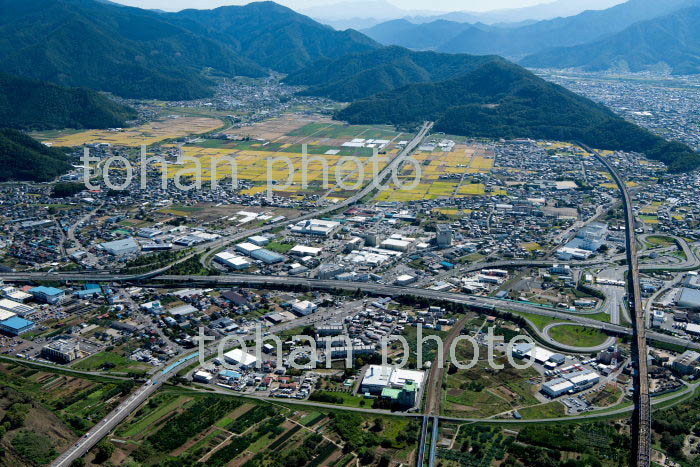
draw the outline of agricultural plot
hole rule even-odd
[[[457,144],[452,152],[448,152],[438,149],[431,151],[416,151],[411,157],[416,161],[418,168],[409,163],[405,164],[399,176],[402,185],[407,186],[413,185],[414,180],[420,181],[416,187],[408,188],[402,188],[392,187],[392,189],[380,192],[377,196],[377,201],[403,202],[430,199],[441,199],[457,197],[507,194],[505,190],[489,192],[484,184],[472,180],[472,176],[481,173],[488,173],[495,166],[495,155],[479,146],[468,146],[464,144]]]
[[[442,431],[443,435],[455,432],[450,448],[439,448],[438,453],[439,463],[445,467],[507,465],[579,465],[628,465],[624,461],[629,451],[630,435],[613,422],[588,422],[590,423],[552,424],[548,423],[503,427],[473,424],[466,424],[456,427],[444,425]]]
[[[223,127],[223,122],[217,118],[195,117],[176,117],[150,122],[140,126],[113,131],[109,130],[89,130],[77,132],[71,131],[46,133],[48,134],[37,133],[33,135],[40,140],[61,147],[70,147],[101,143],[110,144],[114,146],[123,146],[136,147],[142,145],[151,145],[168,139],[181,138],[185,136],[207,133]]]
[[[3,465],[42,465],[47,464],[116,406],[132,390],[132,382],[99,378],[87,379],[41,370],[18,364],[2,362],[0,366],[0,417],[10,422],[0,442],[4,460]]]
[[[496,363],[503,365],[503,369],[492,369],[487,361],[481,361],[473,368],[469,370],[459,370],[452,366],[446,372],[444,397],[443,406],[445,415],[461,417],[486,417],[510,411],[517,408],[535,405],[539,403],[534,395],[541,378],[535,369],[518,370],[509,365],[505,357],[497,357]],[[460,361],[466,362],[471,361],[473,353],[470,343],[467,342],[457,346],[457,356]],[[486,348],[481,349],[485,354]]]
[[[183,390],[167,389],[157,393],[145,404],[117,428],[114,438],[118,440],[111,460],[134,461],[142,465],[160,465],[176,462],[180,465],[199,463],[216,466],[235,465],[266,466],[309,465],[345,465],[361,456],[368,460],[388,456],[393,459],[408,461],[415,448],[418,430],[409,419],[384,416],[375,417],[342,413],[314,408],[307,410],[296,405],[291,407],[232,396],[206,394]]]

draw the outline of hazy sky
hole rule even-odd
[[[484,11],[505,8],[514,8],[530,6],[542,3],[548,3],[554,0],[392,0],[389,2],[400,8],[411,10],[466,11]],[[169,11],[177,11],[188,8],[208,9],[226,5],[237,5],[250,3],[246,0],[112,0],[118,3],[145,8],[151,8]],[[339,3],[348,0],[278,0],[278,2],[294,9],[300,9],[328,4]]]

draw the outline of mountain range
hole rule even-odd
[[[437,129],[454,134],[510,138],[515,137],[579,140],[597,148],[645,151],[650,157],[665,161],[674,172],[700,167],[700,157],[681,143],[670,143],[620,118],[604,107],[543,80],[500,56],[419,52],[396,46],[386,47],[354,30],[340,32],[270,1],[208,10],[184,10],[177,13],[154,12],[92,0],[34,0],[31,5],[23,0],[0,0],[0,69],[13,75],[55,83],[31,82],[3,75],[9,94],[0,103],[0,114],[6,125],[23,128],[74,126],[114,126],[131,115],[129,110],[111,103],[94,91],[67,89],[59,86],[81,86],[127,97],[172,100],[192,99],[210,95],[216,76],[266,76],[273,71],[287,74],[286,83],[307,87],[302,93],[353,103],[336,116],[353,123],[390,123],[408,125],[428,119],[436,121]],[[511,53],[523,53],[534,48],[609,37],[628,29],[639,19],[668,14],[696,0],[632,0],[606,11],[588,11],[570,18],[561,18],[519,27],[468,25],[456,37],[470,36],[475,48],[502,50],[507,45]],[[47,167],[46,174],[62,164],[50,162],[34,143],[21,153]],[[17,148],[28,141],[7,132],[5,148]],[[445,21],[438,23],[445,38],[453,25]],[[406,33],[415,40],[429,41],[427,33],[422,38],[414,32]],[[692,20],[682,29],[689,39]],[[670,31],[680,23],[668,23],[665,30]],[[27,88],[37,89],[36,96],[28,95]],[[12,116],[14,105],[21,110]],[[659,47],[673,43],[659,41]]]
[[[341,30],[349,28],[364,29],[372,27],[383,22],[399,19],[405,19],[413,23],[425,23],[442,20],[466,23],[476,23],[493,24],[506,23],[510,24],[528,21],[537,21],[575,15],[586,10],[600,10],[609,8],[625,0],[561,0],[549,1],[529,7],[503,9],[482,12],[470,11],[462,11],[446,12],[405,10],[397,7],[389,2],[381,0],[375,1],[355,0],[302,9],[301,12],[323,23]]]
[[[200,98],[211,95],[212,75],[266,76],[270,71],[291,72],[322,58],[337,58],[345,54],[380,47],[374,41],[354,31],[339,32],[272,2],[255,3],[241,7],[225,7],[206,11],[188,10],[177,13],[161,13],[89,0],[0,0],[0,69],[7,73],[48,81],[67,86],[84,86],[131,98],[154,98],[172,100]]]
[[[133,119],[137,116],[134,110],[119,104],[93,90],[82,88],[67,88],[50,83],[0,73],[0,127],[28,130],[97,128],[123,127],[127,120]]]
[[[451,134],[495,138],[536,138],[569,141],[581,141],[592,146],[605,149],[646,152],[649,157],[665,162],[671,171],[686,171],[700,166],[700,156],[683,144],[671,143],[621,118],[605,107],[538,77],[529,71],[498,56],[478,56],[411,51],[400,47],[387,48],[355,54],[333,61],[324,61],[288,77],[290,84],[308,86],[304,93],[352,103],[334,116],[354,124],[388,124],[412,126],[426,120],[436,121],[436,130]]]
[[[425,24],[410,24],[405,20],[399,22],[393,21],[363,31],[368,36],[386,45],[400,45],[415,49],[428,49],[449,53],[496,54],[513,59],[518,59],[555,47],[568,47],[592,42],[620,32],[638,22],[648,20],[672,13],[680,9],[698,4],[697,0],[630,0],[606,10],[594,11],[586,11],[574,16],[541,21],[516,27],[495,27],[480,23],[472,24],[457,23],[448,25],[443,21],[436,21]]]
[[[382,92],[395,89],[408,84],[443,81],[464,74],[485,63],[495,60],[505,60],[494,56],[477,56],[458,54],[442,54],[431,52],[416,52],[400,47],[387,47],[381,49],[349,55],[337,60],[328,60],[322,61],[287,77],[285,82],[292,85],[308,86],[302,94],[326,97],[339,101],[348,102],[367,97]]]
[[[521,61],[522,65],[530,67],[559,68],[576,68],[588,71],[600,71],[609,70],[638,72],[645,71],[670,72],[674,74],[700,74],[700,7],[690,7],[660,18],[637,23],[616,34],[594,42],[573,47],[560,47],[547,50],[527,57]]]

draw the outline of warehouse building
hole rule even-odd
[[[309,301],[298,301],[292,304],[292,311],[302,316],[306,316],[316,311],[318,307],[313,303]]]
[[[30,315],[35,312],[34,308],[30,306],[10,300],[6,299],[0,299],[0,310],[3,310],[11,312],[22,317]]]
[[[370,365],[365,374],[361,384],[361,392],[380,395],[385,388],[403,389],[410,382],[415,384],[419,391],[422,386],[425,376],[423,371],[410,370],[395,368],[390,366],[374,365]]]
[[[23,303],[28,300],[33,296],[16,288],[11,286],[7,286],[0,289],[0,295],[6,298],[15,302]]]
[[[282,255],[272,251],[262,248],[253,251],[250,256],[255,259],[263,262],[268,265],[273,264],[282,263],[286,261],[286,257]]]
[[[235,246],[235,250],[245,255],[249,256],[255,251],[261,249],[261,247],[252,243],[248,242],[242,242],[244,243],[240,243]]]
[[[318,256],[322,252],[322,248],[312,247],[301,245],[297,245],[289,251],[290,254],[298,256]]]
[[[7,334],[14,336],[19,336],[31,330],[35,327],[35,323],[33,322],[17,316],[14,316],[10,318],[0,322],[0,331]]]
[[[29,292],[37,301],[50,304],[57,304],[61,302],[65,297],[65,292],[59,288],[40,286],[30,289]]]
[[[683,308],[692,309],[700,309],[700,290],[691,288],[683,288],[680,298],[678,300],[678,306]]]
[[[571,382],[563,378],[557,378],[543,384],[542,388],[542,392],[546,395],[552,398],[555,398],[568,393],[573,390],[574,386]]]
[[[389,238],[380,243],[380,247],[384,249],[395,251],[406,252],[411,244],[411,242],[405,240]]]
[[[263,247],[270,243],[270,239],[267,237],[257,235],[259,236],[253,236],[248,239],[249,242],[253,244],[258,246]]]
[[[103,243],[99,245],[103,250],[112,255],[117,257],[122,256],[138,253],[140,249],[138,243],[131,237],[129,237],[124,239]]]
[[[335,221],[328,221],[316,219],[309,220],[304,220],[290,226],[290,230],[295,233],[303,234],[324,236],[327,237],[331,235],[340,227],[340,223]]]
[[[227,363],[235,366],[242,369],[248,369],[252,368],[256,365],[257,359],[254,355],[249,354],[240,349],[234,349],[224,354],[224,358]]]
[[[241,270],[249,268],[252,263],[245,258],[241,256],[233,254],[229,252],[222,252],[215,255],[215,261],[229,268],[236,270]]]

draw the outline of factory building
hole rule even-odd
[[[240,349],[234,349],[224,354],[224,358],[226,362],[230,364],[238,367],[242,369],[249,369],[254,367],[258,359],[253,355],[247,353]]]
[[[290,254],[298,256],[318,256],[322,252],[322,248],[312,247],[301,245],[297,245],[289,251]]]
[[[419,391],[422,386],[425,376],[423,371],[410,370],[395,368],[390,366],[370,365],[365,374],[361,384],[361,392],[380,395],[385,388],[403,389],[409,383],[414,383]]]
[[[27,316],[32,314],[36,311],[33,307],[7,299],[0,299],[0,310],[3,310],[11,312],[22,317]]]
[[[30,289],[29,292],[37,301],[50,304],[57,304],[61,302],[65,297],[65,292],[59,288],[40,286]]]
[[[114,256],[124,256],[137,253],[139,252],[139,246],[135,240],[131,237],[123,239],[99,244],[99,247],[108,253]]]
[[[7,286],[0,289],[0,296],[18,303],[23,303],[28,300],[33,296],[16,288],[11,286]]]
[[[313,303],[309,301],[298,301],[292,304],[292,311],[302,316],[306,316],[316,311],[318,307]]]
[[[273,264],[282,263],[286,261],[286,257],[282,255],[272,251],[262,248],[260,248],[253,251],[250,256],[255,259],[263,262],[268,265]]]
[[[233,254],[229,252],[222,252],[215,255],[214,260],[219,263],[229,268],[236,270],[241,270],[249,268],[252,263],[245,258],[241,256]]]
[[[417,278],[413,276],[407,274],[403,274],[405,275],[398,276],[395,281],[395,284],[399,286],[407,286],[416,282]]]
[[[700,309],[700,290],[692,288],[683,288],[680,298],[678,300],[678,306],[682,308],[693,309]]]
[[[671,367],[677,372],[683,375],[687,375],[700,373],[700,368],[698,364],[700,359],[700,353],[691,350],[687,350],[682,354],[676,357],[671,364]]]
[[[35,327],[35,323],[31,321],[21,318],[17,316],[13,316],[0,322],[0,331],[7,334],[14,336],[19,336],[31,330]]]
[[[600,381],[600,375],[591,370],[584,370],[562,375],[562,377],[554,379],[543,384],[541,391],[550,397],[555,398],[568,393],[574,393],[586,390],[594,386]]]
[[[292,232],[301,234],[316,235],[328,237],[332,235],[340,226],[340,223],[335,221],[328,221],[316,219],[309,220],[304,220],[292,225],[289,227]]]

